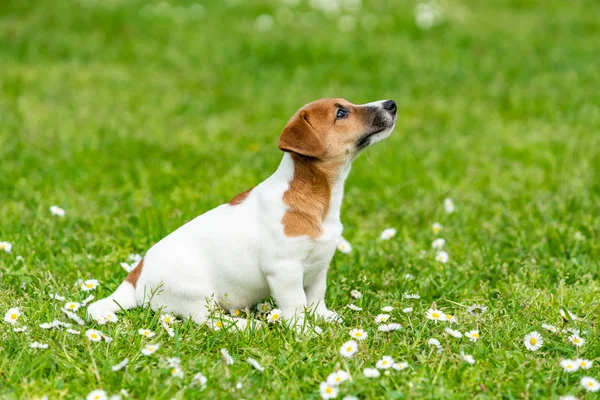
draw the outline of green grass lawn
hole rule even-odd
[[[598,54],[600,10],[595,0],[440,1],[442,18],[428,30],[415,24],[415,1],[364,0],[361,5],[327,12],[312,8],[309,1],[253,0],[159,2],[135,0],[4,0],[0,2],[0,240],[12,243],[12,252],[0,252],[0,314],[15,306],[22,312],[16,325],[0,322],[0,399],[83,398],[97,388],[113,395],[125,389],[131,398],[318,399],[320,383],[339,368],[348,371],[352,379],[340,385],[338,398],[557,398],[565,394],[594,399],[578,382],[586,375],[600,380],[600,265],[600,75]],[[398,102],[399,116],[393,136],[357,159],[347,184],[342,220],[352,253],[337,253],[329,271],[327,304],[345,318],[339,326],[317,321],[324,333],[310,339],[276,324],[252,333],[217,331],[185,321],[174,324],[176,337],[169,337],[153,311],[136,309],[120,313],[117,324],[73,326],[81,335],[38,327],[55,319],[70,323],[49,294],[56,293],[72,301],[109,295],[127,275],[120,265],[131,253],[140,253],[185,222],[265,179],[274,171],[282,155],[277,148],[278,136],[289,117],[302,105],[316,98],[336,96],[358,103],[391,98]],[[455,330],[480,332],[478,341],[453,338],[443,331],[450,323],[429,321],[424,314],[433,306],[456,316]],[[385,355],[409,363],[406,369],[368,379],[363,373]],[[363,328],[369,335],[352,358],[343,358],[338,351],[352,328]],[[384,306],[393,306],[390,320],[403,326],[399,331],[380,332],[374,318]],[[594,360],[593,368],[566,373],[559,364],[562,359]],[[523,346],[526,333],[541,332],[544,346],[534,353]],[[444,237],[449,262],[437,263],[431,241]],[[98,329],[114,339],[111,343],[88,341],[85,330]],[[173,377],[165,359],[179,356],[184,378]],[[100,286],[90,293],[79,290],[79,279],[98,279]],[[568,341],[569,329],[580,329],[585,344],[578,348]],[[561,322],[561,307],[580,317],[577,321]],[[488,310],[473,317],[466,308],[477,302]],[[162,346],[150,357],[140,351],[149,342]],[[207,376],[206,388],[191,383],[196,373]],[[236,362],[226,366],[219,350],[227,349]],[[67,210],[63,218],[50,214],[52,204]],[[443,199],[452,198],[456,211],[446,214]],[[380,240],[382,230],[397,228],[394,238]],[[110,368],[127,357],[129,366],[115,373]],[[157,335],[147,340],[136,331],[148,327]],[[246,362],[250,356],[266,368],[262,373]],[[30,349],[32,341],[48,344],[48,349]],[[543,323],[556,325],[558,334],[542,329]],[[462,361],[461,352],[473,356],[475,365]],[[436,221],[444,226],[436,237],[431,228]],[[421,299],[404,299],[404,292],[418,293]],[[362,299],[351,298],[353,288],[362,292]],[[347,308],[349,302],[363,308],[360,312]],[[15,326],[27,326],[27,332],[13,332]],[[440,351],[427,341],[439,339]]]

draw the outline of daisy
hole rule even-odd
[[[131,264],[125,262],[121,262],[120,265],[127,273],[132,272],[135,267]]]
[[[436,254],[435,259],[435,260],[441,263],[447,263],[449,260],[449,256],[447,252],[443,251],[440,251]]]
[[[554,333],[558,332],[558,328],[552,325],[548,324],[542,324],[542,328],[546,330]]]
[[[173,323],[175,321],[175,317],[173,315],[169,314],[161,314],[160,319],[160,321],[164,323],[169,324]]]
[[[364,376],[368,378],[377,378],[380,376],[380,372],[375,368],[365,368],[363,371]]]
[[[100,331],[92,329],[90,329],[85,332],[86,337],[91,341],[98,342],[102,340],[102,334]]]
[[[78,331],[73,329],[67,329],[66,331],[71,334],[76,335],[80,335],[81,332]]]
[[[353,304],[348,304],[347,307],[348,308],[355,311],[359,311],[363,310],[362,308],[357,306]]]
[[[349,375],[346,371],[340,370],[337,371],[332,373],[327,377],[327,383],[332,386],[338,386],[345,381],[349,380]]]
[[[569,320],[569,318],[567,316],[567,315],[563,309],[560,309],[560,314],[563,319],[568,322]],[[574,321],[578,320],[579,318],[574,314],[567,310],[568,316]]]
[[[95,319],[95,320],[99,325],[103,325],[106,324],[106,320],[104,316],[97,316]]]
[[[174,377],[179,378],[183,378],[184,374],[182,369],[178,366],[174,366],[171,370],[171,376]]]
[[[445,243],[445,240],[442,238],[437,238],[439,239],[435,239],[432,243],[432,248],[434,249],[441,250],[443,247]]]
[[[206,386],[208,379],[201,373],[197,373],[192,379],[193,382],[195,382],[200,385],[200,386],[203,391],[206,387]]]
[[[173,367],[180,366],[181,362],[180,358],[176,357],[170,357],[166,359],[166,362],[168,366]]]
[[[478,330],[473,330],[464,333],[466,334],[463,334],[473,342],[475,342],[480,338],[480,334]]]
[[[91,392],[86,396],[86,400],[107,400],[108,398],[106,392],[103,390],[99,390],[99,389]]]
[[[429,345],[437,347],[439,349],[441,349],[441,345],[439,341],[440,340],[434,339],[436,338],[432,338],[428,340],[428,343]]]
[[[174,329],[169,326],[166,322],[161,321],[161,325],[165,331],[166,331],[169,336],[170,337],[174,337]]]
[[[456,317],[450,314],[445,314],[446,320],[447,321],[451,323],[456,323],[457,321]]]
[[[387,321],[390,317],[390,315],[388,314],[379,314],[375,317],[375,321],[378,325],[379,324],[383,322],[387,322]]]
[[[470,314],[475,316],[478,315],[482,314],[487,311],[487,307],[482,305],[477,304],[473,304],[467,308],[467,312]]]
[[[464,362],[466,362],[472,365],[475,364],[475,360],[473,356],[471,355],[465,354],[461,354],[461,356]]]
[[[407,368],[408,367],[408,363],[406,362],[397,362],[392,365],[392,367],[394,370],[401,371]]]
[[[157,351],[160,347],[160,344],[148,344],[150,345],[146,345],[141,351],[142,354],[148,356],[152,354]]]
[[[10,253],[12,249],[12,245],[10,242],[2,241],[4,242],[0,242],[0,251],[5,251],[6,253]]]
[[[567,339],[572,342],[576,347],[580,347],[584,345],[585,343],[585,339],[581,338],[579,335],[575,334],[572,335]]]
[[[342,237],[339,243],[338,242],[337,249],[341,252],[347,254],[352,252],[352,247],[348,241],[343,238]]]
[[[322,399],[332,399],[337,397],[338,395],[338,388],[329,384],[326,382],[321,382],[319,387],[320,395]]]
[[[349,333],[350,336],[355,339],[360,341],[364,340],[368,337],[368,333],[366,332],[362,329],[358,329],[354,328],[356,329],[352,329]]]
[[[51,294],[53,293],[49,294],[49,296],[52,300],[53,299],[60,301],[64,301],[65,299],[66,298],[57,294]]]
[[[22,332],[26,332],[28,328],[27,326],[21,326],[23,327],[18,327],[13,329],[13,332],[18,332],[18,333]]]
[[[98,280],[94,279],[90,279],[82,282],[80,285],[81,290],[86,291],[90,291],[96,289],[99,284]]]
[[[80,307],[80,304],[76,302],[67,302],[64,307],[66,309],[73,312],[77,311]]]
[[[436,222],[432,224],[432,230],[434,235],[437,235],[443,228],[443,227],[440,223]]]
[[[56,323],[60,321],[55,320],[55,321],[49,323],[45,323],[39,324],[39,327],[42,329],[50,329],[60,326]]]
[[[426,314],[426,317],[431,320],[436,321],[446,321],[446,316],[442,311],[434,309],[429,309]]]
[[[394,361],[392,357],[390,356],[383,356],[381,360],[379,360],[376,364],[376,368],[381,369],[388,369],[392,367],[394,363]]]
[[[404,277],[405,279],[411,281],[409,280],[414,280],[415,277],[413,277],[415,276],[409,273],[406,273]]]
[[[248,358],[246,361],[251,365],[257,370],[261,372],[264,372],[264,367],[261,365],[260,365],[258,361],[252,358]]]
[[[155,333],[148,329],[143,328],[138,330],[138,334],[148,338],[155,336]]]
[[[46,344],[38,342],[33,342],[30,344],[30,348],[37,349],[46,349],[48,348],[48,344]]]
[[[234,317],[239,317],[241,314],[241,310],[239,309],[230,309],[229,312],[230,315]]]
[[[406,299],[419,299],[420,297],[420,295],[412,293],[404,293],[403,296]]]
[[[381,311],[386,312],[390,312],[394,310],[394,307],[390,306],[383,306],[385,307],[381,307]]]
[[[4,321],[10,324],[14,324],[18,321],[17,320],[21,314],[18,307],[13,307],[15,308],[10,308],[6,313],[4,317]]]
[[[574,372],[578,370],[579,366],[577,362],[572,360],[565,359],[560,362],[560,366],[562,367],[564,371],[569,372]]]
[[[257,311],[261,312],[262,313],[267,313],[271,311],[272,309],[272,307],[270,303],[264,302],[265,303],[261,303],[257,304]]]
[[[109,311],[104,314],[104,318],[106,322],[116,323],[118,320],[118,318],[116,314],[112,312]]]
[[[362,297],[362,293],[360,291],[356,290],[352,290],[350,293],[351,297],[355,298],[356,299],[361,299]]]
[[[65,215],[65,210],[55,205],[54,205],[49,208],[49,209],[52,215],[62,217],[66,216]]]
[[[125,358],[124,360],[117,364],[111,367],[112,371],[115,372],[120,370],[127,366],[128,362],[129,362],[128,358]]]
[[[396,323],[391,323],[389,324],[383,324],[379,325],[378,330],[384,332],[388,332],[398,330],[402,328],[402,327],[400,324]]]
[[[344,357],[349,358],[353,356],[357,351],[358,349],[358,345],[356,341],[352,340],[346,342],[341,346],[340,350],[340,354]]]
[[[452,336],[456,338],[462,338],[463,335],[462,334],[460,331],[449,328],[445,328],[445,332],[451,336]]]
[[[589,360],[583,359],[578,359],[574,362],[578,364],[581,369],[588,369],[592,367],[593,363],[594,362]]]
[[[565,395],[567,396],[561,396],[560,395],[559,400],[578,400],[578,398],[574,396],[570,395]]]
[[[445,200],[444,198],[444,208],[447,214],[448,213],[452,213],[455,211],[455,207],[453,202],[450,198],[446,198]]]
[[[600,384],[596,379],[589,377],[583,377],[580,382],[580,385],[585,388],[586,391],[591,392],[596,392],[596,391],[600,390]]]
[[[223,321],[219,320],[209,320],[208,323],[210,328],[214,330],[214,331],[218,331],[224,327]]]
[[[113,341],[113,339],[112,338],[108,336],[103,333],[102,334],[102,339],[104,339],[104,341],[109,343]]]
[[[224,363],[228,365],[232,365],[234,362],[233,358],[232,358],[227,349],[223,348],[220,351]]]
[[[536,351],[541,348],[544,342],[543,338],[542,337],[538,332],[535,331],[530,333],[524,337],[524,344],[527,349],[531,351]]]
[[[385,229],[381,234],[380,238],[383,240],[388,240],[395,236],[397,231],[393,228],[387,228],[389,229]]]
[[[281,311],[280,309],[273,309],[267,316],[267,321],[270,323],[274,323],[281,322],[282,318]]]
[[[409,308],[405,308],[402,310],[403,312],[409,314],[407,313],[411,313],[413,312],[413,308],[411,307],[407,307]]]

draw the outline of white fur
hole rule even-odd
[[[236,205],[224,204],[199,216],[181,227],[154,245],[144,256],[143,267],[135,288],[125,280],[112,295],[90,305],[87,312],[93,319],[107,311],[116,311],[149,303],[153,310],[161,309],[190,318],[199,323],[204,322],[209,312],[207,304],[211,298],[225,309],[242,309],[252,306],[270,295],[274,298],[285,319],[300,315],[308,305],[314,307],[316,315],[327,317],[333,315],[325,306],[326,277],[328,268],[342,234],[340,214],[344,186],[353,158],[347,160],[332,189],[329,211],[322,225],[322,235],[314,240],[306,236],[286,237],[282,221],[287,208],[282,198],[295,174],[291,155],[285,154],[275,173],[253,189],[241,203]],[[379,134],[378,141],[390,135],[393,127]]]

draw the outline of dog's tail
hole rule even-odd
[[[144,260],[142,259],[134,269],[129,274],[116,291],[109,296],[93,303],[88,306],[87,313],[89,318],[96,319],[103,317],[105,313],[118,311],[122,309],[126,310],[138,306],[136,295],[136,288],[140,273],[142,272],[143,264]]]

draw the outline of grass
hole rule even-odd
[[[443,22],[425,31],[414,25],[414,2],[364,0],[361,12],[342,12],[355,16],[356,27],[347,33],[338,28],[339,15],[312,10],[305,2],[289,7],[275,0],[203,2],[203,9],[188,1],[165,3],[136,0],[4,0],[0,5],[0,239],[13,243],[12,253],[0,253],[0,312],[19,306],[27,333],[14,333],[11,325],[0,323],[0,398],[81,398],[100,387],[112,395],[125,388],[132,398],[319,398],[318,384],[337,368],[348,368],[354,380],[342,384],[340,394],[371,398],[546,398],[569,394],[592,399],[578,384],[583,375],[599,378],[600,218],[600,75],[597,67],[598,7],[594,1],[446,1]],[[75,285],[78,279],[96,278],[102,283],[94,295],[107,296],[127,275],[118,265],[131,253],[141,253],[176,227],[266,178],[278,165],[277,137],[286,121],[304,102],[336,95],[358,103],[393,97],[401,110],[394,135],[357,160],[349,179],[342,214],[346,237],[354,247],[352,254],[336,254],[330,269],[327,303],[346,319],[342,326],[319,323],[324,333],[309,340],[279,326],[251,333],[215,332],[187,321],[176,325],[176,336],[169,339],[152,311],[137,309],[121,313],[119,323],[96,327],[115,339],[112,343],[93,343],[59,330],[42,330],[37,325],[57,318],[66,322],[50,292],[78,302],[87,296]],[[481,340],[452,339],[423,315],[433,305],[458,316],[458,330],[480,329]],[[409,363],[409,369],[369,380],[361,372],[386,354]],[[337,352],[353,327],[363,327],[370,335],[353,358],[346,360]],[[565,332],[554,334],[541,329],[542,322],[587,330],[585,345],[578,348],[567,342]],[[431,249],[433,222],[441,222],[450,262],[438,264]],[[373,318],[384,304],[394,306],[391,319],[404,325],[400,331],[379,333]],[[139,353],[146,341],[135,332],[143,326],[152,329],[162,347],[149,358]],[[595,360],[593,369],[566,374],[558,364],[564,357]],[[522,338],[531,331],[541,332],[546,343],[538,352],[526,351]],[[180,356],[185,378],[173,378],[163,359]],[[268,32],[257,29],[257,16],[271,14],[275,22]],[[190,385],[191,377],[201,371],[209,379],[205,390]],[[563,306],[583,319],[562,324],[559,311]],[[479,317],[470,317],[465,308],[477,302],[489,309]],[[391,226],[399,231],[390,241],[379,240],[380,231]],[[52,217],[47,209],[55,203],[66,209],[65,218]],[[237,362],[226,367],[218,350],[226,347]],[[453,198],[457,212],[445,214],[442,204],[445,197]],[[251,356],[267,369],[262,374],[243,361]],[[127,371],[112,372],[110,367],[129,357]],[[47,350],[29,349],[32,340],[50,344]],[[443,344],[439,353],[426,343],[434,336]],[[461,360],[460,351],[475,356],[473,367]],[[358,313],[345,307],[351,300],[365,309]],[[420,293],[419,300],[403,299],[403,292]],[[352,288],[363,292],[361,301],[350,298]],[[404,307],[414,307],[412,315],[400,312]]]

